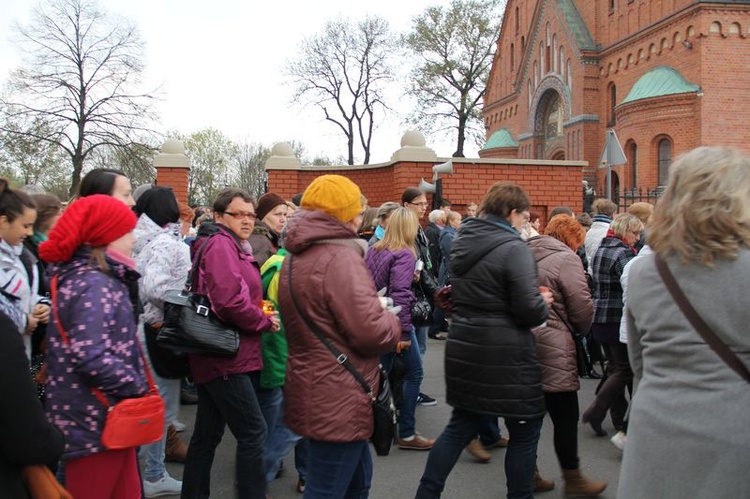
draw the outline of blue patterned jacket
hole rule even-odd
[[[592,269],[592,277],[594,284],[594,317],[593,322],[598,324],[609,323],[620,323],[623,309],[623,292],[620,280],[624,267],[635,255],[634,251],[620,239],[613,237],[604,237],[591,263]]]
[[[48,331],[47,360],[46,405],[49,419],[64,433],[66,443],[63,460],[75,459],[104,451],[101,439],[107,408],[92,394],[91,387],[99,388],[113,405],[122,399],[141,396],[148,390],[143,362],[136,335],[136,325],[127,285],[140,276],[125,264],[106,258],[111,270],[109,276],[89,263],[90,249],[80,247],[70,261],[52,268],[52,273],[58,274],[57,315],[69,339],[69,343],[62,341],[57,320],[53,314]]]

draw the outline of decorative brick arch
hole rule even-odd
[[[544,127],[542,123],[543,119],[541,115],[552,92],[557,92],[563,109],[563,122],[570,121],[571,103],[571,95],[568,87],[559,76],[553,74],[545,77],[536,89],[532,101],[529,116],[529,130],[536,134],[543,132]]]

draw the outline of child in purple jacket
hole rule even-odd
[[[93,395],[92,388],[102,391],[112,405],[125,398],[139,397],[147,391],[145,368],[136,336],[136,325],[127,285],[140,277],[130,256],[134,239],[132,232],[136,224],[135,215],[124,203],[110,196],[92,195],[75,201],[68,207],[39,250],[40,258],[52,264],[53,318],[48,330],[46,394],[48,417],[64,433],[66,442],[63,458],[66,468],[66,487],[76,499],[140,497],[140,484],[134,448],[119,450],[106,450],[100,442],[108,409]]]

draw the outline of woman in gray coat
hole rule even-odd
[[[629,295],[626,316],[629,331],[628,348],[634,373],[641,381],[632,402],[627,446],[624,453],[617,497],[621,499],[659,498],[709,498],[713,499],[747,497],[750,490],[748,463],[750,436],[747,427],[747,410],[750,406],[750,386],[710,348],[685,317],[663,283],[655,266],[655,255],[664,260],[692,306],[718,337],[746,366],[750,366],[750,309],[747,305],[747,293],[750,280],[750,160],[737,150],[703,147],[689,152],[672,165],[666,190],[656,208],[649,234],[649,244],[655,252],[633,263],[629,278],[629,287],[640,291]]]

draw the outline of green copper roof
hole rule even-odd
[[[573,0],[557,0],[557,4],[565,18],[565,22],[573,35],[580,50],[595,50],[600,47],[595,43],[593,38],[578,10]]]
[[[514,140],[512,136],[508,130],[504,128],[500,128],[497,132],[493,133],[489,139],[484,146],[483,150],[498,148],[517,147],[518,143]]]
[[[621,104],[643,99],[668,95],[695,92],[699,90],[700,86],[689,83],[685,79],[676,69],[666,66],[661,66],[651,70],[642,76],[636,83]]]

